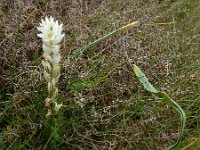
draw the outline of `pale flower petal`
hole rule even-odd
[[[60,61],[61,57],[59,53],[58,55],[55,55],[51,62],[53,66],[57,66]]]
[[[61,104],[57,104],[55,101],[55,108],[54,108],[57,113],[63,105],[61,102]]]
[[[37,35],[40,37],[45,41],[50,41],[51,39],[52,43],[55,39],[57,42],[58,44],[62,39],[63,37],[63,35],[61,39],[60,35],[62,35],[62,30],[63,30],[62,28],[63,24],[60,24],[60,26],[57,20],[56,22],[52,16],[49,17],[51,18],[45,17],[45,20],[42,19],[42,20],[39,27],[37,28],[41,33]],[[59,37],[59,40],[56,38]]]

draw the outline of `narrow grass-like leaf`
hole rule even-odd
[[[136,75],[139,79],[139,80],[147,91],[154,93],[158,93],[159,91],[155,89],[152,85],[148,80],[148,79],[145,75],[140,69],[141,68],[138,68],[135,64],[134,66],[134,71]]]
[[[198,138],[192,137],[194,138],[187,138],[183,140],[185,141],[182,141],[176,149],[179,150],[194,150],[199,148],[200,146],[200,139]]]
[[[139,22],[137,21],[135,22],[133,22],[124,26],[123,26],[120,28],[100,38],[92,42],[91,42],[87,45],[86,45],[82,48],[72,54],[72,58],[76,58],[81,56],[85,51],[103,42],[109,38],[121,32],[131,28],[134,27],[138,26],[139,24]]]
[[[171,149],[177,146],[179,143],[183,135],[184,130],[186,121],[186,117],[185,113],[181,107],[165,93],[160,91],[156,90],[153,86],[148,80],[148,79],[145,75],[140,69],[140,68],[135,65],[134,66],[134,71],[136,75],[139,79],[139,80],[147,91],[151,92],[161,98],[162,101],[170,106],[174,108],[179,112],[181,121],[181,127],[179,131],[179,136],[177,142],[173,145],[165,149],[167,150]]]

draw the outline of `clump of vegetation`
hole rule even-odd
[[[161,92],[155,89],[152,84],[148,81],[148,79],[140,69],[141,68],[138,68],[135,64],[134,66],[134,70],[136,75],[139,79],[142,84],[146,90],[160,97],[162,101],[166,103],[174,108],[180,113],[181,125],[178,141],[173,145],[167,148],[167,149],[171,149],[176,147],[179,143],[180,142],[183,135],[184,130],[186,122],[186,116],[184,110],[173,100],[165,93],[163,92]]]

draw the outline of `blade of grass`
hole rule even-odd
[[[161,98],[163,102],[174,108],[178,111],[180,115],[181,125],[179,132],[179,136],[177,142],[173,145],[172,145],[169,147],[165,149],[167,150],[171,149],[177,146],[181,140],[181,139],[183,135],[184,130],[186,121],[186,116],[184,110],[173,100],[165,93],[155,89],[152,84],[148,81],[148,79],[145,75],[140,69],[140,68],[135,65],[134,66],[134,71],[136,75],[139,79],[139,80],[142,84],[146,90],[156,95]]]
[[[86,45],[72,54],[72,58],[74,59],[80,57],[84,52],[93,47],[103,42],[109,38],[121,32],[129,29],[133,27],[135,27],[139,25],[139,22],[137,21],[135,22],[133,22],[124,26],[123,26],[120,28],[100,38],[92,42],[91,42],[87,45]]]
[[[183,150],[188,150],[190,148],[191,149],[196,147],[195,144],[199,143],[199,139],[197,138],[198,139],[193,139],[193,141],[182,148],[180,149]]]

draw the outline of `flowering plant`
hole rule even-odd
[[[46,116],[48,116],[52,114],[52,112],[58,112],[61,107],[62,107],[62,102],[61,104],[57,104],[56,98],[58,94],[58,89],[57,85],[60,75],[60,67],[59,63],[61,59],[60,50],[60,44],[64,36],[62,33],[63,28],[63,24],[59,24],[57,20],[56,22],[53,17],[48,18],[46,17],[44,21],[42,18],[42,20],[39,27],[37,29],[41,32],[37,35],[41,38],[42,38],[43,44],[43,55],[44,59],[42,60],[42,64],[44,68],[44,77],[48,84],[48,96],[45,101],[45,106],[48,107],[48,112]]]
[[[56,22],[53,17],[47,17],[43,20],[42,18],[40,25],[37,29],[41,32],[37,35],[42,39],[43,43],[43,57],[42,64],[44,68],[44,77],[47,82],[48,92],[48,96],[45,100],[45,105],[48,109],[48,113],[45,115],[49,118],[46,121],[42,135],[42,137],[46,138],[47,136],[47,142],[44,146],[48,149],[58,149],[62,142],[62,132],[63,128],[62,123],[63,125],[63,119],[64,119],[61,111],[59,111],[62,106],[63,108],[63,103],[58,103],[57,99],[58,93],[58,88],[57,84],[60,77],[60,68],[61,70],[60,63],[61,57],[60,52],[61,42],[64,37],[64,35],[62,32],[63,28],[63,24],[59,24],[57,20]],[[68,58],[74,60],[72,61],[76,61],[79,56],[80,58],[82,54],[89,49],[101,43],[107,39],[125,30],[138,25],[139,22],[133,22],[120,28],[86,45],[82,48],[74,52],[74,53]],[[48,117],[51,116],[52,114],[52,117]],[[61,112],[59,113],[56,112]]]

